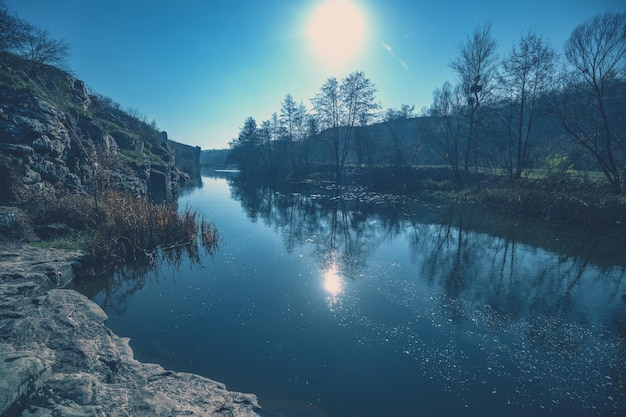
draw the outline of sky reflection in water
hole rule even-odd
[[[204,186],[180,198],[213,216],[225,242],[213,259],[206,259],[204,269],[184,265],[177,271],[165,268],[153,276],[103,289],[91,289],[90,295],[105,308],[110,317],[109,325],[120,335],[130,336],[138,359],[162,363],[166,368],[199,373],[226,383],[229,388],[257,393],[268,415],[323,415],[327,416],[434,415],[619,415],[626,412],[624,393],[626,353],[626,312],[623,250],[602,236],[572,234],[567,229],[551,230],[546,225],[393,196],[365,194],[349,189],[338,199],[332,186],[294,191],[252,188],[218,178],[204,178]]]

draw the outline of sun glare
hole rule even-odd
[[[313,11],[308,23],[307,36],[314,54],[324,63],[332,67],[340,67],[358,55],[362,49],[366,38],[367,26],[365,17],[361,9],[355,4],[348,0],[328,0],[321,4]]]
[[[337,267],[334,260],[329,266],[323,273],[323,286],[327,293],[328,292],[330,296],[335,297],[342,292],[342,280]]]

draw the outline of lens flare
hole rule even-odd
[[[363,48],[367,33],[367,22],[361,9],[351,1],[345,0],[328,0],[317,7],[313,12],[308,23],[307,34],[312,50],[316,57],[326,64],[332,67],[339,67],[355,58]]]

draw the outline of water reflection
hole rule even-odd
[[[343,282],[339,269],[334,253],[331,253],[330,258],[322,274],[323,286],[325,290],[329,295],[329,300],[331,304],[335,302],[340,294],[343,290]]]
[[[96,301],[106,311],[121,317],[126,311],[133,296],[150,284],[154,284],[168,276],[176,275],[175,271],[179,270],[183,264],[196,268],[202,268],[205,256],[211,258],[219,248],[219,233],[215,230],[213,235],[215,240],[211,242],[206,242],[199,236],[195,244],[183,244],[170,246],[166,249],[158,248],[148,256],[132,263],[125,263],[115,270],[97,274],[89,270],[78,276],[68,286],[73,289]]]
[[[423,365],[424,376],[434,377],[450,392],[470,398],[477,385],[485,384],[485,392],[507,405],[598,415],[625,412],[626,360],[625,243],[619,235],[597,235],[561,227],[488,213],[470,207],[450,206],[415,198],[367,193],[357,188],[338,190],[333,187],[305,186],[299,189],[254,188],[231,179],[232,192],[252,219],[261,220],[281,234],[285,247],[291,252],[303,245],[315,245],[314,255],[322,267],[322,280],[331,306],[357,279],[372,288],[394,308],[403,308],[404,320],[380,319],[356,300],[346,300],[345,308],[335,310],[339,322],[360,323],[362,334],[378,336],[373,340],[360,339],[363,344],[376,344],[381,339],[396,346],[398,351]],[[397,242],[408,242],[409,264],[391,261],[397,257]]]
[[[143,350],[153,354],[145,359],[173,369],[195,372],[226,382],[230,388],[257,393],[263,406],[288,398],[332,416],[429,415],[622,415],[626,410],[626,284],[625,277],[626,246],[619,236],[597,235],[496,214],[419,198],[369,193],[359,188],[308,184],[280,188],[245,184],[233,177],[208,179],[203,189],[184,196],[193,208],[198,206],[214,217],[226,243],[207,269],[182,272],[177,286],[156,276],[136,281],[143,290],[140,298],[132,287],[119,286],[120,303],[133,303],[134,315],[120,319],[140,358]],[[116,297],[103,298],[99,299],[115,304]],[[162,270],[160,277],[174,275]]]

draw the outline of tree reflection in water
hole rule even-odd
[[[251,218],[261,220],[281,234],[288,252],[304,244],[313,244],[329,299],[333,301],[357,279],[369,280],[381,294],[395,304],[413,311],[416,318],[431,320],[432,328],[445,328],[435,342],[424,335],[416,335],[416,322],[390,327],[366,319],[360,321],[377,327],[376,332],[402,346],[403,352],[426,364],[435,357],[445,357],[445,362],[436,361],[436,372],[451,391],[463,392],[468,382],[485,378],[483,373],[517,375],[517,381],[508,394],[513,401],[528,402],[529,385],[540,383],[545,388],[544,400],[573,401],[593,407],[598,398],[615,388],[623,398],[626,381],[626,305],[623,300],[626,250],[623,237],[580,230],[486,212],[476,207],[444,204],[423,199],[366,192],[356,187],[303,185],[298,189],[262,187],[231,180],[231,191]],[[378,246],[408,236],[412,269],[392,277],[384,271],[374,270],[368,265]],[[473,357],[486,357],[486,370],[471,362]],[[439,288],[441,292],[431,290],[426,301],[424,288]]]
[[[601,415],[626,411],[626,318],[625,285],[626,248],[623,239],[486,212],[474,207],[447,204],[427,199],[367,192],[357,187],[338,188],[330,184],[307,184],[269,187],[243,183],[231,176],[228,190],[222,179],[217,185],[239,203],[254,227],[229,211],[225,216],[238,225],[232,230],[272,230],[266,248],[248,247],[249,236],[235,238],[238,245],[218,273],[195,275],[193,280],[213,276],[210,283],[193,285],[203,291],[225,291],[200,297],[202,306],[191,303],[192,295],[168,293],[168,302],[184,304],[185,317],[198,314],[203,320],[179,326],[193,328],[193,335],[180,336],[180,340],[195,339],[199,347],[210,346],[218,331],[226,347],[220,354],[227,356],[234,346],[249,349],[230,359],[237,363],[248,356],[265,384],[270,373],[275,376],[271,389],[282,393],[298,389],[293,374],[312,383],[301,390],[317,389],[315,398],[328,388],[327,399],[336,394],[340,415],[357,414],[346,409],[350,390],[345,381],[350,375],[334,375],[330,382],[319,369],[322,351],[347,361],[367,358],[380,361],[376,376],[361,369],[363,363],[347,363],[348,369],[358,369],[363,380],[355,383],[354,392],[373,386],[371,379],[384,378],[378,389],[387,388],[408,411],[415,401],[413,394],[431,383],[458,399],[451,408],[467,404],[483,411],[485,402],[498,411],[508,410],[507,400],[517,407],[518,415],[533,414],[542,407],[557,409],[563,414]],[[105,282],[108,311],[125,310],[127,300],[140,288],[171,275],[163,270],[126,278],[119,275]],[[376,404],[370,404],[357,413],[373,415]],[[184,351],[184,357],[194,352],[168,343],[168,349]],[[285,250],[275,251],[273,237],[278,236]],[[162,328],[149,336],[161,343]],[[261,259],[258,253],[276,255],[276,259]],[[264,238],[253,237],[255,244],[265,244]],[[172,320],[184,320],[183,315],[172,314]],[[314,307],[319,300],[324,314]],[[273,344],[287,347],[271,350]]]
[[[130,263],[123,264],[116,270],[95,275],[88,272],[78,276],[69,286],[91,299],[99,295],[99,304],[104,310],[120,316],[128,309],[128,300],[148,284],[157,282],[166,276],[175,276],[174,272],[166,275],[167,271],[177,271],[186,260],[192,267],[203,267],[203,256],[212,257],[219,248],[220,237],[218,231],[213,228],[213,237],[211,241],[207,241],[200,235],[195,242],[185,244],[173,245],[164,249],[159,248],[140,260]]]

